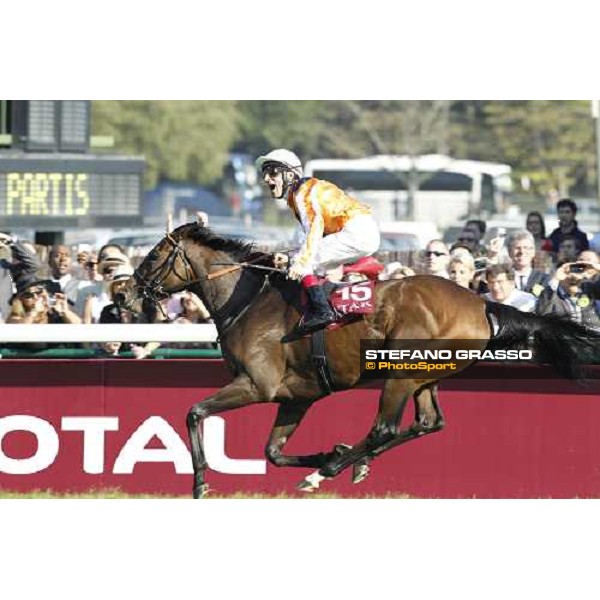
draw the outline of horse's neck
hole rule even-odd
[[[273,281],[273,286],[278,292],[280,294],[284,304],[292,306],[301,311],[301,288],[298,282],[292,280],[281,278],[275,278]]]
[[[260,293],[266,286],[266,279],[263,274],[248,270],[242,270],[219,277],[205,284],[202,294],[208,309],[218,329],[222,332],[226,331],[235,323],[243,317],[243,313],[249,308],[258,297]]]

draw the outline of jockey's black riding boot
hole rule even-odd
[[[308,306],[301,322],[297,328],[298,333],[308,333],[325,327],[335,321],[335,315],[328,301],[325,291],[321,285],[315,285],[305,288],[308,296]]]

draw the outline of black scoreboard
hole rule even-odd
[[[0,229],[23,227],[38,229],[60,229],[72,227],[127,227],[139,225],[142,221],[141,206],[143,187],[144,159],[140,157],[53,153],[49,154],[13,152],[0,153]]]

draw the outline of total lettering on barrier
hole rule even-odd
[[[51,467],[60,455],[61,436],[78,432],[82,437],[82,471],[88,474],[102,474],[106,471],[105,456],[105,437],[119,430],[119,417],[73,416],[62,417],[60,434],[48,420],[29,415],[12,415],[0,418],[0,473],[12,475],[29,475],[43,471]],[[143,421],[124,443],[117,456],[111,470],[112,474],[131,474],[138,463],[172,463],[176,474],[193,474],[190,452],[182,439],[168,421],[159,416],[151,416]],[[225,419],[214,416],[206,419],[203,425],[203,434],[205,442],[205,456],[210,469],[224,474],[247,475],[265,475],[267,468],[265,459],[254,459],[230,458],[225,454]],[[4,437],[14,432],[29,432],[37,438],[37,449],[33,455],[25,458],[16,458],[5,455],[2,445]],[[154,437],[161,441],[163,448],[147,448],[148,444]]]

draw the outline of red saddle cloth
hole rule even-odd
[[[362,257],[353,263],[344,265],[343,270],[344,275],[351,273],[356,273],[364,275],[370,280],[375,281],[377,280],[378,276],[384,269],[384,265],[371,255],[367,257]]]
[[[333,308],[342,318],[351,315],[358,315],[372,313],[374,310],[374,287],[379,275],[384,269],[384,265],[379,262],[375,257],[370,256],[361,258],[354,263],[343,265],[343,271],[344,275],[353,274],[357,274],[365,276],[367,280],[344,286],[335,288],[330,295],[329,300]]]
[[[373,257],[364,257],[353,263],[342,266],[344,275],[354,273],[366,276],[366,280],[354,283],[337,283],[326,281],[324,285],[330,303],[337,315],[337,320],[326,328],[329,329],[336,329],[361,318],[361,315],[374,312],[375,305],[374,298],[375,286],[378,274],[384,270],[384,266]],[[305,306],[307,299],[304,290],[301,296],[301,303]]]
[[[375,285],[374,281],[368,280],[363,282],[359,282],[354,284],[336,288],[329,296],[329,302],[337,313],[342,317],[349,315],[356,315],[372,313],[374,310],[374,289]]]

